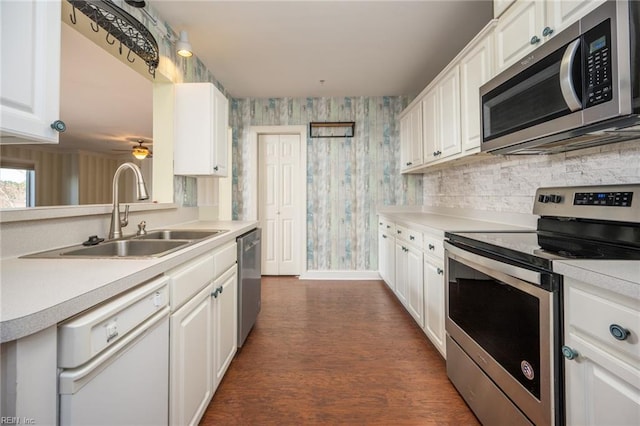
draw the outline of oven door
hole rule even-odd
[[[543,273],[522,268],[473,253],[446,242],[446,333],[530,421],[539,425],[556,423],[558,387],[554,384],[555,370],[559,364],[559,356],[554,343],[559,338],[558,303],[559,292],[548,291],[540,287]],[[457,383],[452,379],[462,394],[469,383]]]

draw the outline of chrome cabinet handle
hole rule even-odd
[[[617,324],[611,324],[609,328],[609,330],[611,334],[614,338],[618,340],[623,341],[627,339],[630,333],[629,330],[628,330]]]
[[[578,357],[579,353],[571,347],[564,345],[561,350],[562,350],[562,355],[568,360],[572,360]]]
[[[414,163],[411,162],[408,162],[407,161],[406,166],[410,166]]]
[[[410,240],[415,240],[415,237],[412,235],[410,235],[409,239],[410,237]]]
[[[389,225],[387,225],[386,228],[389,229],[392,227]]]
[[[548,26],[544,28],[542,34],[545,37],[547,37],[554,33],[554,30]]]
[[[220,170],[218,169],[220,168],[216,165],[217,166],[214,166],[213,170],[216,171]]]
[[[437,274],[442,275],[444,271],[444,270],[438,267],[437,270]]]
[[[541,40],[540,38],[534,35],[530,40],[530,44],[533,45],[534,45],[540,42]]]
[[[61,133],[65,131],[66,129],[66,124],[61,120],[56,120],[52,123],[51,123],[50,127],[57,132]]]
[[[212,297],[217,298],[217,296],[219,292],[219,288],[216,288],[211,294]]]
[[[219,293],[222,293],[223,291],[223,286],[220,286],[219,289]]]
[[[429,250],[435,250],[435,246],[433,244],[429,244],[428,246]]]
[[[401,234],[402,233],[401,230],[397,230],[397,234]]]
[[[386,239],[387,237],[387,236],[383,234],[382,237]]]

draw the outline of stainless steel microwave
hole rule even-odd
[[[609,0],[555,36],[529,55],[494,78],[480,88],[482,135],[481,150],[498,154],[533,154],[561,152],[625,140],[640,138],[640,47],[638,43],[640,36],[640,2]]]

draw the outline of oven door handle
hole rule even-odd
[[[447,258],[452,258],[459,261],[463,260],[474,263],[485,268],[490,271],[494,271],[532,283],[541,285],[542,279],[542,274],[538,272],[522,268],[517,266],[502,262],[470,252],[445,241],[444,244]]]

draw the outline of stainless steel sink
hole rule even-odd
[[[115,240],[109,241],[92,246],[76,246],[42,252],[24,256],[24,258],[59,258],[122,258],[131,259],[155,257],[160,257],[185,247],[193,243],[191,240],[138,240],[128,239],[126,240]]]
[[[226,230],[212,230],[208,231],[200,230],[153,230],[144,235],[133,237],[136,240],[198,240],[229,232]]]
[[[144,235],[103,242],[92,246],[75,246],[58,249],[22,256],[24,258],[94,258],[135,259],[155,257],[161,257],[207,238],[227,232],[229,230],[153,230]]]
[[[190,243],[190,241],[178,241],[166,240],[162,241],[156,240],[116,240],[103,243],[93,246],[80,248],[75,250],[65,251],[59,254],[63,256],[104,257],[149,257],[147,256],[157,257],[165,255],[178,249]]]

